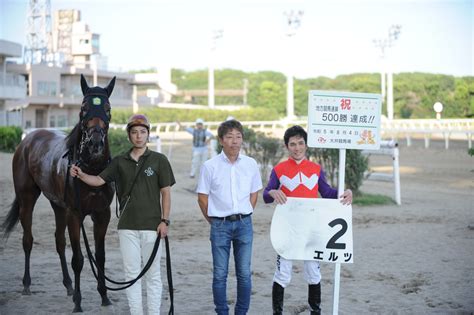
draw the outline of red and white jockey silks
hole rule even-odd
[[[281,189],[287,197],[313,198],[317,198],[318,194],[318,182],[321,171],[321,166],[306,159],[297,164],[294,159],[288,159],[288,160],[280,163],[273,168],[281,184]]]

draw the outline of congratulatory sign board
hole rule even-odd
[[[367,150],[378,150],[380,147],[380,130],[381,96],[378,94],[341,92],[331,91],[314,91],[309,91],[308,110],[308,146],[322,148],[352,149]]]

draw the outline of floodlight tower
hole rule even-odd
[[[219,29],[220,30],[214,30],[211,39],[210,56],[208,74],[208,107],[213,109],[215,106],[215,102],[214,79],[214,61],[218,38],[219,39],[223,37],[223,30]]]
[[[301,20],[304,13],[305,12],[301,10],[297,11],[290,10],[289,12],[285,11],[284,14],[286,18],[287,24],[287,29],[285,34],[288,39],[288,46],[290,51],[292,52],[293,41],[292,38],[294,38],[296,34],[297,29],[301,26]],[[287,119],[292,120],[296,118],[294,111],[294,97],[293,86],[294,84],[293,79],[292,62],[288,63],[287,76],[287,102],[286,107]],[[289,53],[291,59],[293,57],[291,53]]]
[[[27,64],[33,64],[54,62],[52,34],[51,15],[51,7],[50,0],[30,0],[28,5],[27,22],[26,35],[27,39],[24,52],[24,62]]]
[[[392,120],[394,115],[393,112],[393,75],[392,71],[391,66],[387,66],[387,60],[391,57],[388,53],[390,48],[394,46],[394,42],[398,39],[401,31],[401,25],[395,24],[389,28],[387,37],[382,39],[374,39],[373,41],[376,47],[380,49],[380,56],[382,65],[381,74],[381,84],[382,100],[385,100],[385,96],[387,93],[387,115],[388,119]],[[387,90],[385,87],[385,77],[387,77]],[[389,56],[387,59],[387,54]]]

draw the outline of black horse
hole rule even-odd
[[[41,192],[49,200],[55,214],[56,228],[55,232],[56,250],[59,255],[63,276],[63,283],[67,290],[67,295],[73,295],[74,312],[82,312],[81,303],[80,276],[85,261],[80,247],[80,227],[86,215],[90,215],[94,224],[95,256],[98,266],[98,291],[101,296],[103,306],[112,304],[107,296],[103,270],[105,262],[104,240],[110,219],[110,205],[115,191],[111,185],[104,185],[98,188],[91,187],[78,180],[73,185],[73,180],[68,174],[68,163],[78,163],[85,172],[96,175],[106,168],[111,158],[108,141],[108,128],[111,116],[109,99],[115,84],[115,76],[105,88],[97,87],[89,87],[84,77],[81,74],[81,87],[84,96],[79,116],[80,120],[67,137],[59,131],[39,130],[29,133],[19,145],[15,152],[12,163],[15,198],[10,210],[3,224],[4,232],[7,238],[19,220],[23,228],[23,247],[25,255],[25,267],[23,281],[25,295],[30,295],[30,255],[33,243],[32,228],[32,218],[34,206]],[[75,279],[74,290],[68,271],[65,253],[65,232],[67,224],[72,251],[72,267]]]

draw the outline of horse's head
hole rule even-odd
[[[80,113],[80,129],[82,135],[80,145],[80,150],[81,158],[88,157],[88,159],[92,161],[101,159],[108,149],[107,142],[107,135],[109,124],[111,117],[111,107],[109,99],[114,87],[116,78],[114,77],[105,88],[97,87],[99,86],[89,87],[83,75],[81,75],[81,86],[84,97],[83,100]]]

